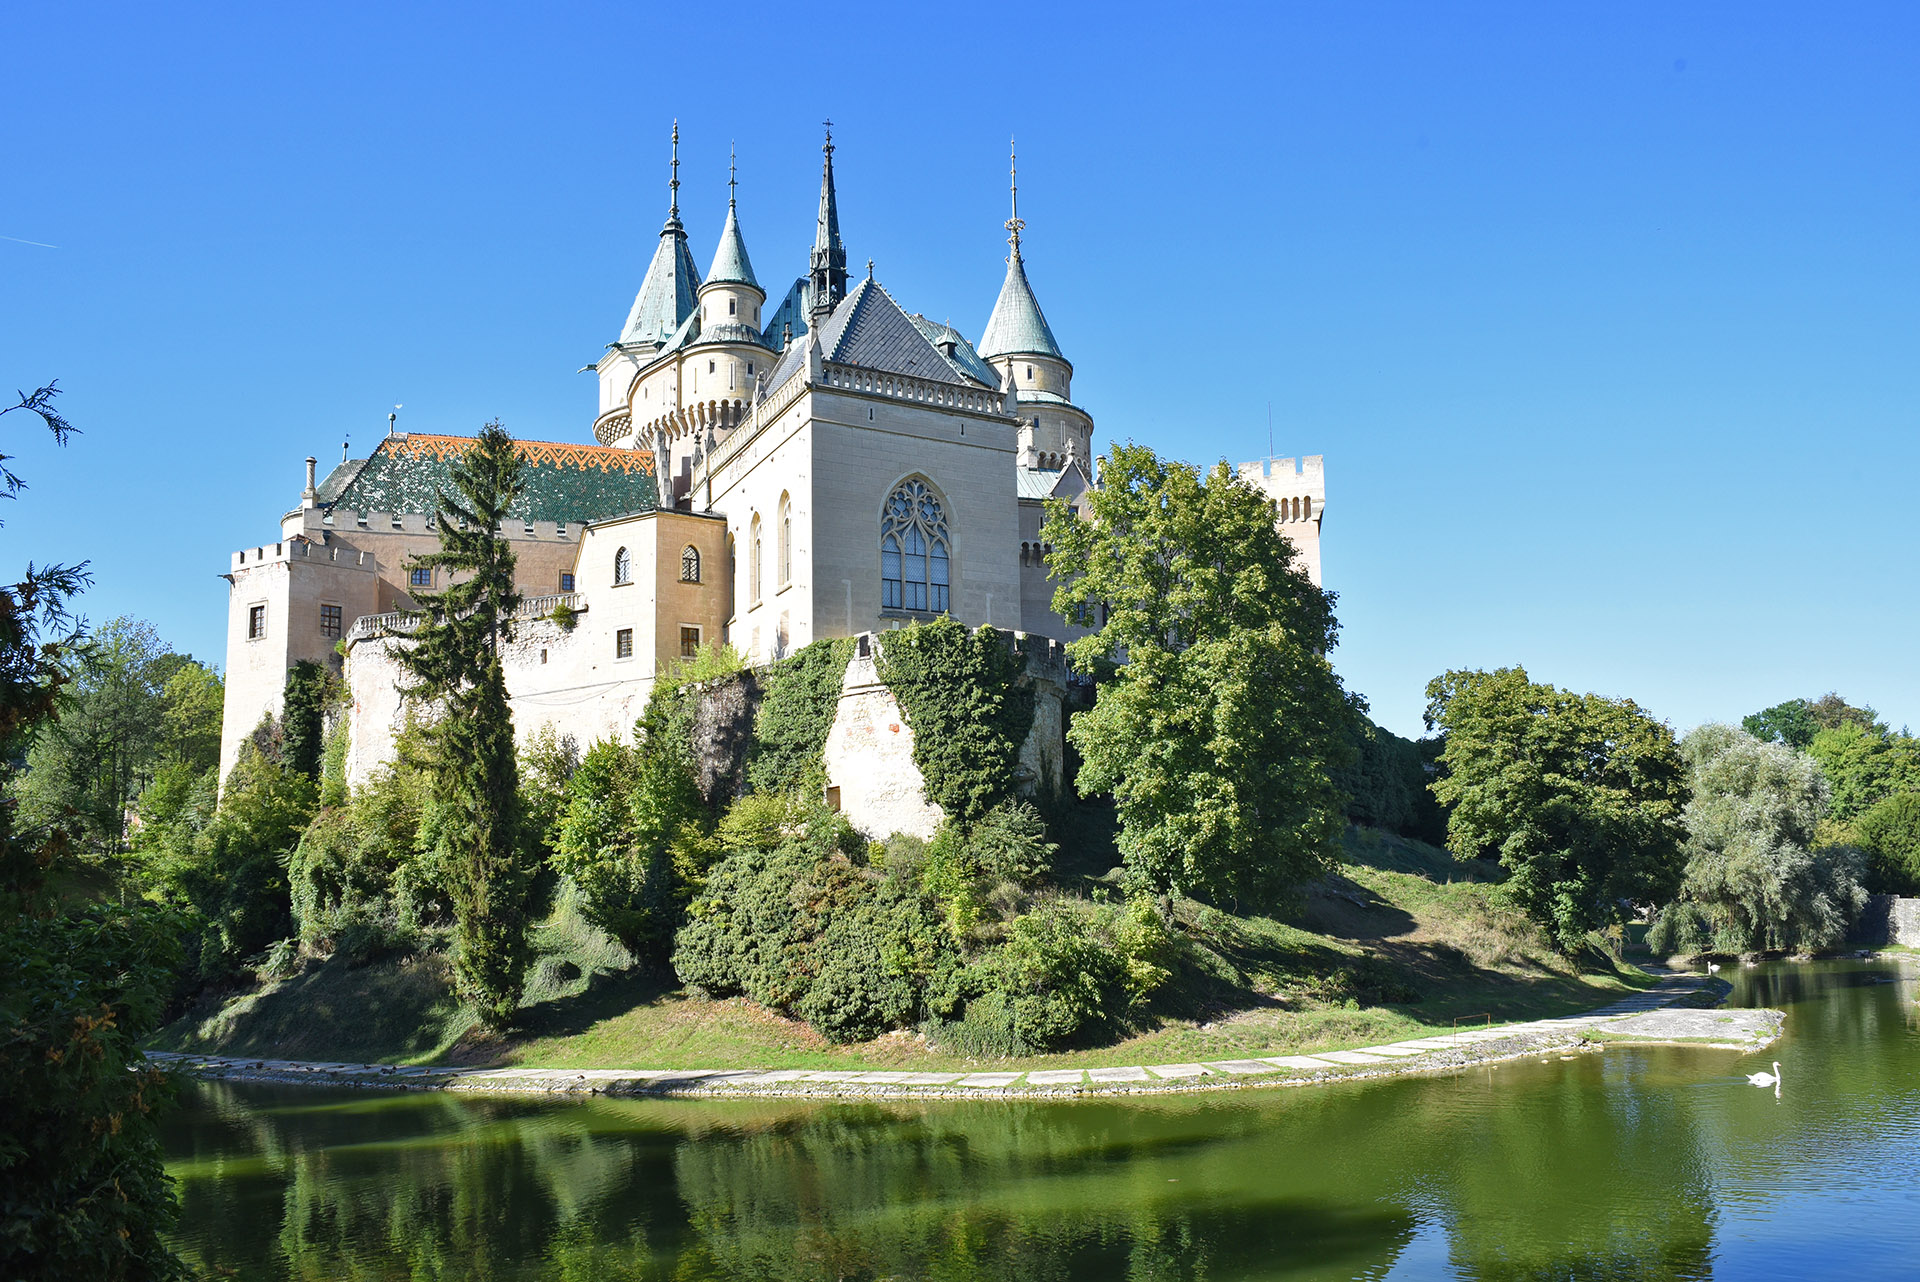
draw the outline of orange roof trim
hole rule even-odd
[[[569,443],[515,440],[515,449],[529,465],[578,470],[596,468],[603,472],[656,474],[655,454],[651,451]],[[463,456],[474,445],[474,438],[410,432],[406,437],[395,436],[384,439],[381,447],[393,454],[408,457],[429,456],[442,462]]]

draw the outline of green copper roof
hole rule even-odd
[[[1017,246],[1008,261],[1008,274],[977,349],[980,356],[988,359],[1009,354],[1029,354],[1066,360],[1057,344],[1028,281]]]
[[[759,291],[735,211],[731,204],[706,284],[720,283],[746,285]]]
[[[525,463],[523,492],[509,512],[517,520],[579,523],[633,512],[655,510],[659,503],[652,452],[553,442],[516,441],[515,446]],[[387,437],[367,460],[344,464],[328,479],[330,488],[352,467],[335,494],[322,498],[328,506],[358,513],[430,514],[440,508],[439,495],[453,492],[451,465],[473,445],[473,438],[415,433]]]
[[[623,344],[656,345],[668,339],[695,309],[700,277],[690,251],[684,229],[676,213],[669,217],[619,340]]]

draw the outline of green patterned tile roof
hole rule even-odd
[[[525,489],[509,512],[516,520],[579,523],[634,512],[654,511],[659,505],[652,452],[565,443],[516,441],[516,447],[525,463]],[[473,438],[415,433],[387,437],[369,458],[341,465],[320,491],[326,505],[358,513],[432,513],[439,508],[439,494],[452,491],[451,464],[473,445]]]

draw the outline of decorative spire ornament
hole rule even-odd
[[[673,123],[671,138],[671,148],[670,211],[669,217],[672,221],[678,218],[677,192],[679,187],[677,150],[679,139],[677,117]]]
[[[1010,139],[1010,170],[1011,216],[1005,225],[1010,234],[1009,239],[1013,257],[1018,257],[1020,252],[1020,234],[1024,227],[1024,221],[1019,217],[1017,207],[1017,150],[1014,140]]]

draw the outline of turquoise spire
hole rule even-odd
[[[1052,333],[1026,275],[1021,254],[1020,239],[1024,224],[1017,211],[1017,158],[1010,170],[1012,194],[1012,215],[1005,225],[1009,232],[1010,251],[1007,276],[976,350],[981,357],[989,359],[1007,355],[1037,355],[1067,361]]]
[[[678,120],[673,125],[669,215],[660,234],[660,239],[619,340],[623,345],[656,346],[668,340],[697,306],[696,295],[700,281],[677,206],[678,175]]]
[[[765,295],[755,277],[737,218],[735,166],[730,152],[729,209],[714,258],[706,279],[707,284],[727,284],[746,285]]]

